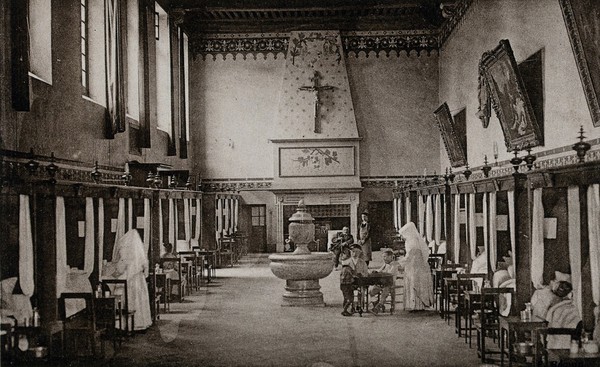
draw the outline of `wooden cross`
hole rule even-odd
[[[318,71],[314,71],[314,76],[310,79],[313,84],[309,86],[301,86],[298,90],[313,92],[314,94],[314,133],[321,133],[321,128],[319,119],[319,115],[320,101],[319,92],[323,90],[332,90],[335,88],[332,86],[320,86],[319,83],[320,77]]]

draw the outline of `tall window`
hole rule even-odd
[[[88,13],[87,0],[81,0],[81,18],[80,22],[81,30],[81,81],[83,89],[83,93],[85,96],[89,96],[88,69],[88,63],[89,65],[88,56]]]
[[[106,65],[104,44],[105,38],[104,0],[80,0],[81,14],[80,13],[81,43],[81,74],[82,94],[85,98],[90,99],[101,105],[106,106],[106,74],[105,65]]]
[[[190,102],[189,94],[190,88],[189,57],[189,42],[187,34],[182,32],[183,36],[183,75],[184,105],[184,114],[185,130],[186,134],[185,135],[188,142],[190,141]]]
[[[158,129],[166,132],[172,134],[172,125],[171,86],[171,56],[169,30],[169,22],[167,13],[162,9],[158,3],[155,3],[156,11],[158,14],[158,20],[160,37],[156,42],[156,64],[157,86],[157,111]]]
[[[139,119],[139,38],[139,11],[138,0],[127,0],[127,26],[126,31],[127,45],[126,58],[127,70],[126,74],[127,88],[127,115],[135,120]]]
[[[52,83],[52,68],[51,45],[51,0],[29,0],[29,30],[30,52],[30,75],[50,84]]]

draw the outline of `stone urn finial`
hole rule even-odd
[[[289,238],[295,243],[296,247],[294,254],[310,254],[310,250],[308,249],[308,245],[314,242],[314,236],[315,230],[314,219],[310,213],[308,212],[303,200],[298,201],[297,211],[289,218]]]

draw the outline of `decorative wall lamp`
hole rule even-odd
[[[129,164],[127,163],[125,163],[124,169],[124,173],[121,177],[121,181],[122,180],[125,186],[128,186],[131,181],[132,177],[132,176],[129,169]]]
[[[511,165],[512,164],[516,174],[517,173],[519,172],[519,167],[523,160],[522,158],[518,157],[518,153],[519,151],[516,147],[513,152],[514,156],[510,161]]]
[[[177,186],[177,177],[174,175],[173,175],[169,177],[168,186],[171,189],[175,189]]]
[[[481,169],[483,172],[485,178],[489,178],[489,174],[492,168],[488,163],[487,155],[484,155],[484,164]]]
[[[472,172],[469,168],[469,164],[467,162],[466,166],[466,170],[464,171],[463,172],[464,177],[465,175],[466,180],[469,180],[469,178],[472,174]]]
[[[528,145],[526,150],[528,154],[523,158],[529,171],[531,171],[534,165],[536,158],[535,156],[531,154],[531,150],[532,150],[531,146]]]
[[[95,164],[93,169],[90,175],[94,183],[98,183],[101,182],[101,176],[102,176],[99,170],[99,168],[98,161],[95,161]]]
[[[585,156],[588,150],[590,150],[591,146],[589,143],[583,141],[586,137],[582,134],[584,134],[583,126],[580,126],[579,137],[578,136],[579,142],[573,145],[572,149],[576,151],[579,163],[584,163],[585,161]]]
[[[25,166],[31,177],[37,170],[39,166],[39,161],[38,163],[35,159],[34,161],[35,154],[34,156],[33,148],[31,148],[29,154],[30,159],[26,164]]]
[[[46,166],[46,170],[48,174],[50,177],[49,182],[53,184],[57,183],[56,182],[55,176],[59,169],[54,163],[55,161],[54,152],[51,152],[50,163],[50,164]]]

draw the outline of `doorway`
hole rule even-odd
[[[248,243],[248,252],[255,253],[263,253],[267,251],[266,236],[266,205],[249,205],[249,212],[250,220],[249,221],[250,225]]]
[[[368,205],[370,229],[370,234],[372,245],[372,250],[377,251],[384,247],[391,247],[395,230],[393,220],[393,205],[392,201],[370,201]]]

